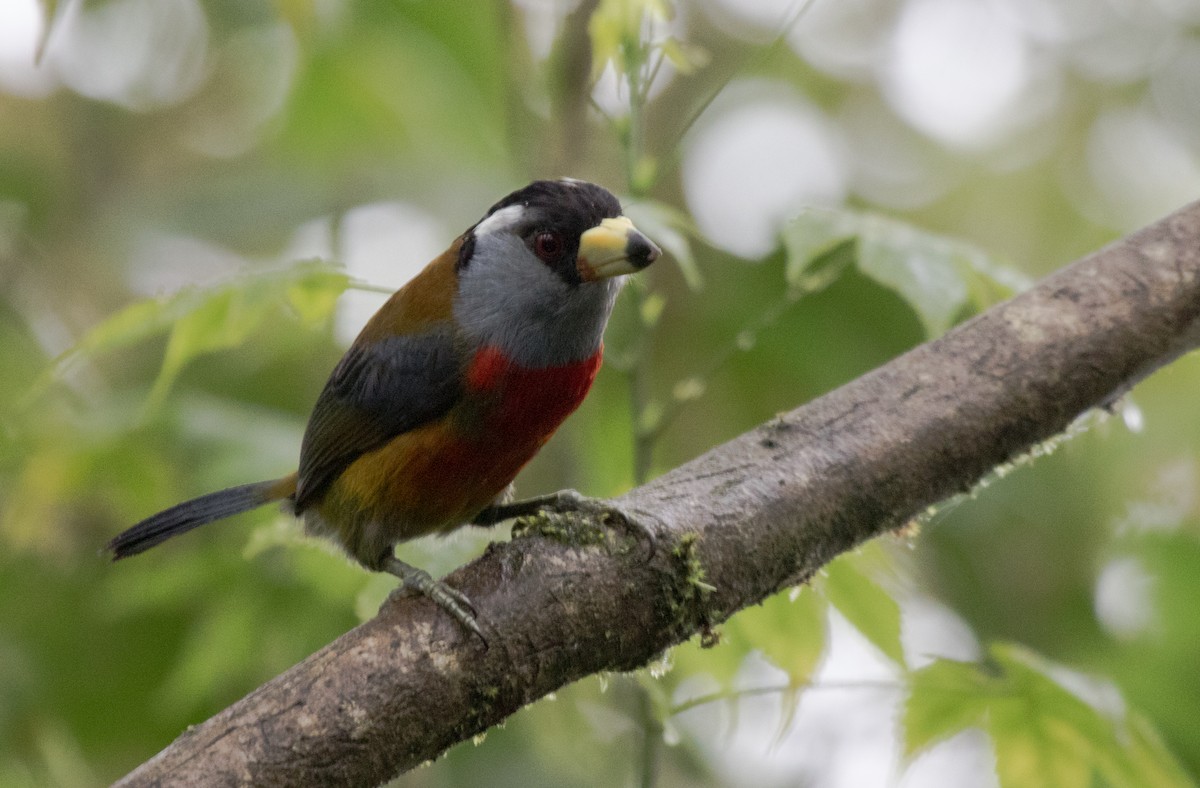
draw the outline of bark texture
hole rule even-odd
[[[211,719],[191,729],[124,779],[120,785],[363,785],[379,783],[424,762],[545,695],[592,672],[636,669],[671,646],[784,588],[803,581],[835,555],[904,523],[933,503],[969,488],[989,470],[1060,432],[1081,413],[1110,402],[1147,374],[1200,344],[1200,207],[1199,202],[1049,277],[1033,289],[827,395],[770,421],[610,503],[613,509],[533,518],[523,538],[490,546],[482,557],[447,578],[473,600],[491,647],[486,648],[425,599],[390,599],[376,616]],[[653,544],[619,521],[624,517],[656,534]]]

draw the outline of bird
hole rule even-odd
[[[490,525],[518,513],[528,513],[553,496],[505,504],[512,480],[585,398],[602,363],[604,330],[626,276],[648,267],[662,251],[623,214],[619,200],[605,188],[583,180],[537,180],[505,196],[396,293],[369,320],[332,371],[313,408],[300,444],[298,470],[281,478],[236,486],[182,502],[140,521],[111,540],[106,547],[114,561],[133,556],[191,529],[277,501],[303,521],[304,532],[332,540],[363,568],[396,576],[402,587],[424,595],[482,640],[474,608],[466,595],[395,556],[395,545],[428,534],[444,534],[467,524]]]

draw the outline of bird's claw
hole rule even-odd
[[[490,507],[476,518],[475,524],[488,525],[508,519],[548,513],[559,514],[577,513],[587,515],[596,521],[610,527],[615,527],[632,532],[634,536],[647,542],[650,556],[654,555],[657,545],[655,533],[645,524],[603,500],[584,496],[572,489],[566,489],[550,494]]]
[[[456,620],[465,628],[477,636],[487,649],[488,643],[477,621],[477,612],[467,595],[443,582],[433,579],[428,572],[405,563],[394,556],[384,559],[383,570],[399,578],[402,584],[401,589],[413,593],[418,593],[428,598]]]

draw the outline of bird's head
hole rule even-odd
[[[596,352],[614,300],[625,275],[648,267],[662,252],[623,215],[617,198],[601,186],[572,179],[534,182],[499,201],[463,237],[457,261],[458,291],[454,305],[455,317],[467,335],[476,342],[497,345],[516,361],[532,367],[575,362]]]

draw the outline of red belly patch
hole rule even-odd
[[[495,348],[478,350],[466,373],[466,390],[460,402],[445,418],[396,438],[369,463],[358,462],[344,477],[347,488],[354,486],[360,501],[372,501],[376,519],[393,521],[398,537],[406,539],[428,532],[453,529],[465,523],[497,497],[586,397],[601,363],[601,351],[581,362],[534,370],[514,364]],[[367,467],[384,473],[372,479]]]
[[[488,347],[477,351],[467,371],[468,399],[478,402],[479,427],[494,438],[502,437],[520,442],[533,442],[539,447],[581,403],[590,389],[602,361],[602,350],[587,359],[574,363],[537,369],[524,368],[513,363],[498,348]]]

